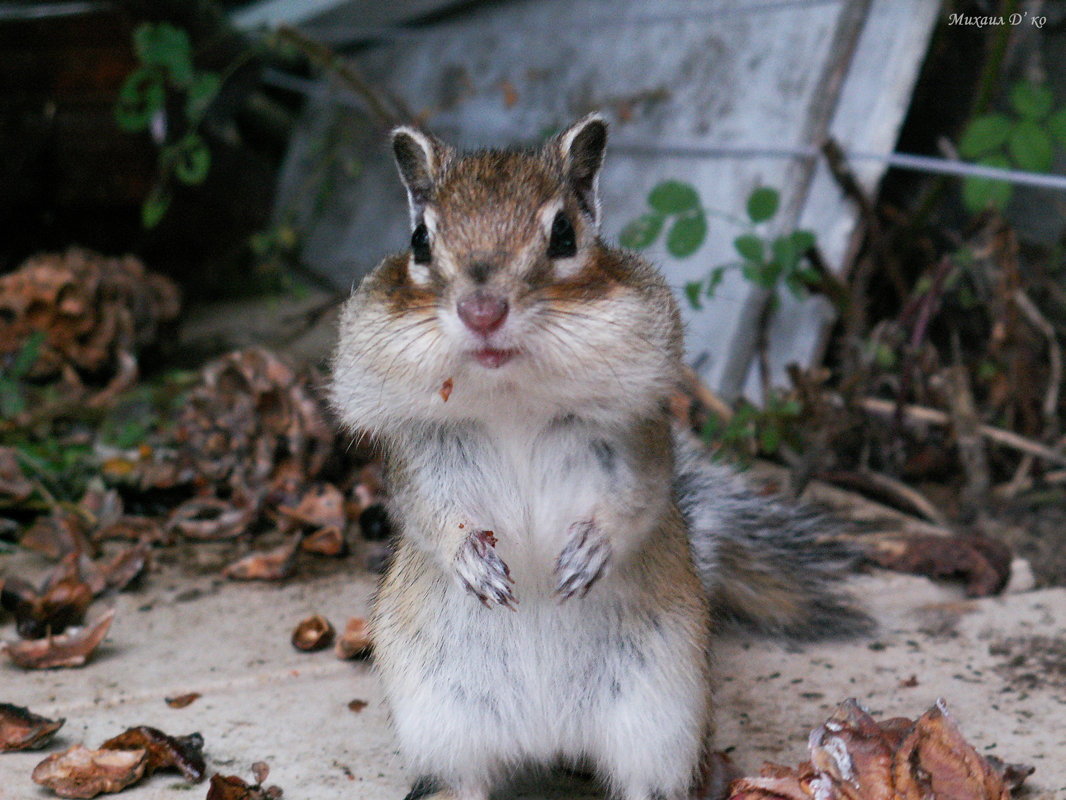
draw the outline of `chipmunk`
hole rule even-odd
[[[715,466],[670,418],[667,405],[682,372],[682,324],[675,299],[660,273],[642,257],[603,243],[598,183],[607,139],[607,122],[593,113],[535,149],[459,153],[424,130],[402,126],[392,133],[392,148],[409,200],[412,231],[409,250],[388,257],[365,278],[343,309],[332,371],[331,402],[346,427],[379,441],[385,452],[390,514],[398,530],[394,554],[377,594],[372,620],[375,658],[403,754],[416,780],[410,799],[437,791],[460,800],[487,800],[491,788],[520,765],[562,763],[589,765],[622,800],[672,800],[696,794],[706,781],[712,725],[711,631],[723,620],[736,619],[770,633],[822,635],[860,630],[867,621],[833,585],[844,552],[819,540],[825,529],[816,515],[757,494],[725,467]]]

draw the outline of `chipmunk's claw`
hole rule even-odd
[[[593,520],[585,520],[573,524],[570,528],[570,538],[556,562],[555,573],[557,578],[556,593],[564,601],[576,595],[583,598],[592,586],[605,572],[609,564],[611,552],[610,542]]]
[[[493,531],[471,531],[456,556],[456,571],[460,583],[477,598],[487,608],[491,608],[495,605],[501,605],[514,611],[518,601],[513,594],[513,580],[508,566],[494,550],[495,538]]]

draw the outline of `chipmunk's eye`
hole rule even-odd
[[[431,260],[431,255],[429,235],[427,227],[424,223],[420,223],[414,230],[411,237],[411,247],[413,254],[415,263],[422,264],[428,264]]]
[[[574,256],[576,252],[576,238],[574,229],[569,219],[564,212],[560,211],[556,214],[552,225],[548,247],[548,257],[553,258],[565,258]]]

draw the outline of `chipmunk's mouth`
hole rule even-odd
[[[491,369],[496,369],[503,366],[519,354],[520,351],[516,349],[500,349],[488,347],[486,347],[473,351],[472,355],[481,366]]]

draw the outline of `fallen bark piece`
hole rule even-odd
[[[0,752],[5,752],[40,748],[47,744],[58,730],[65,722],[64,718],[54,720],[33,713],[27,708],[7,703],[0,703]]]
[[[729,800],[929,800],[1010,800],[1010,790],[1018,788],[1034,768],[981,757],[964,738],[941,700],[917,720],[895,718],[878,722],[852,698],[841,704],[831,717],[809,735],[810,760],[794,769],[766,764],[758,777],[744,777],[731,784]]]
[[[0,643],[0,652],[6,652],[13,662],[24,669],[44,669],[82,666],[104,639],[115,614],[114,609],[110,609],[93,624],[75,631],[56,636],[49,636],[44,639],[13,642],[5,641]]]
[[[103,793],[119,792],[137,781],[144,775],[148,760],[147,749],[129,750],[90,750],[79,744],[63,752],[51,755],[37,765],[31,776],[33,781],[50,789],[61,797],[70,798],[91,798]]]
[[[372,641],[366,618],[355,617],[348,620],[344,632],[337,641],[335,648],[335,653],[338,658],[346,660],[368,655],[372,648]]]
[[[990,538],[971,536],[946,537],[933,535],[912,535],[897,539],[887,539],[876,542],[868,552],[867,557],[878,566],[897,571],[923,575],[933,578],[961,578],[965,583],[966,594],[970,597],[983,597],[998,593],[1005,587],[1010,576],[1011,552],[1008,546]]]
[[[155,728],[147,726],[138,726],[127,730],[103,743],[100,750],[130,751],[146,750],[148,755],[145,771],[146,777],[158,770],[172,768],[177,769],[191,783],[201,782],[207,773],[202,751],[204,743],[202,736],[198,733],[177,737],[170,736]]]
[[[296,649],[307,652],[317,651],[324,649],[334,642],[335,630],[329,621],[320,615],[316,614],[301,621],[294,630],[291,639],[293,645]]]

